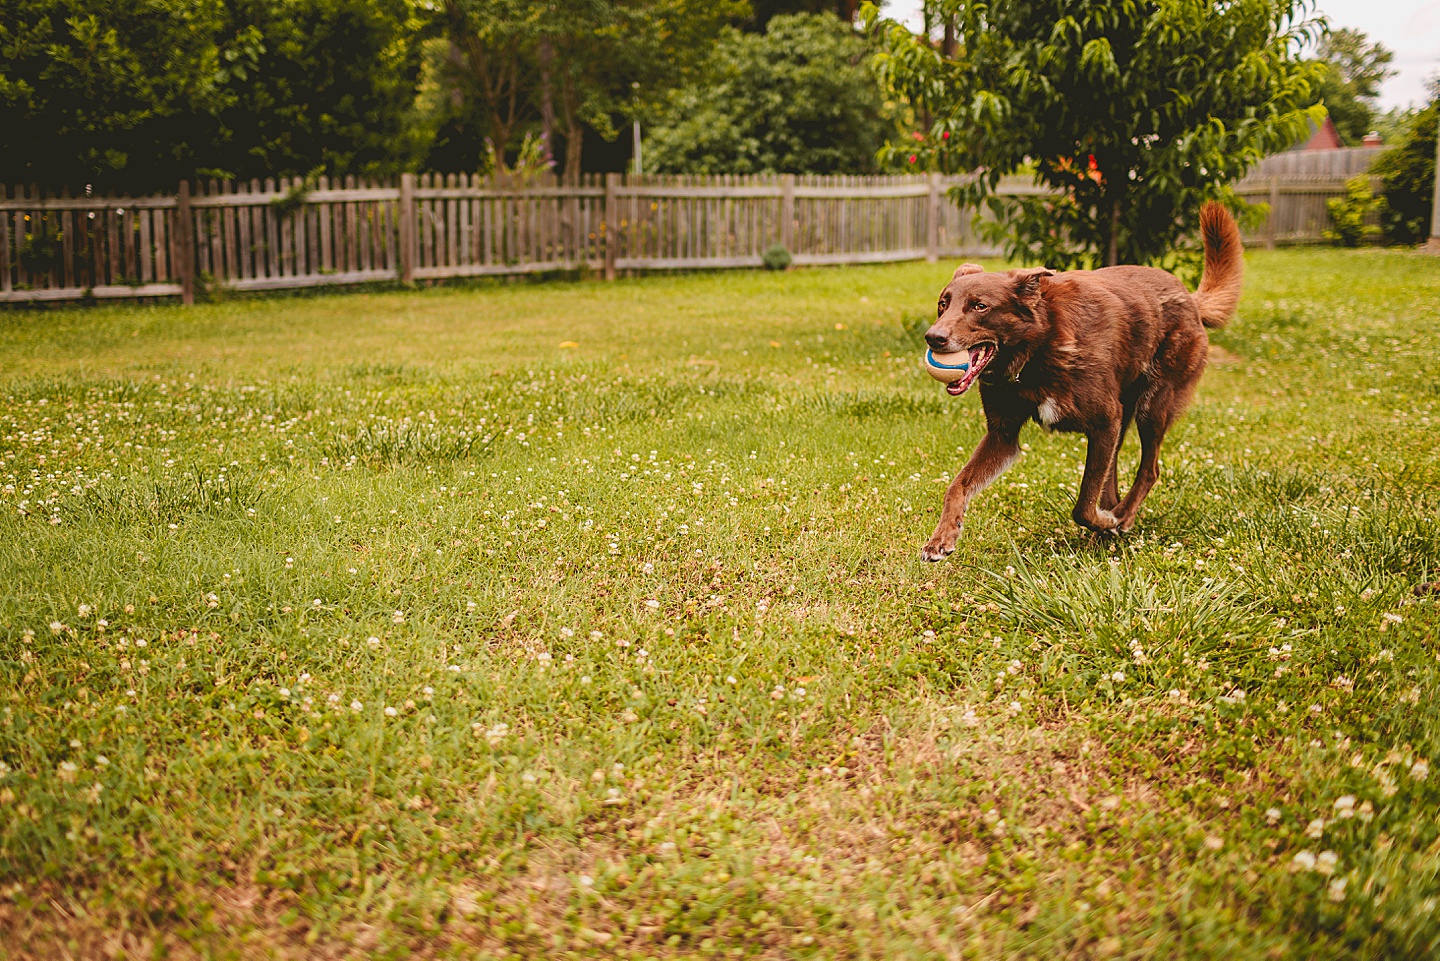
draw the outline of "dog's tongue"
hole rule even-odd
[[[957,380],[946,385],[946,389],[949,394],[953,396],[957,396],[963,393],[967,385],[961,380]]]

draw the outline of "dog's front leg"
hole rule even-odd
[[[992,424],[989,431],[976,448],[969,460],[947,489],[942,506],[940,520],[931,538],[922,549],[921,560],[932,562],[941,560],[954,551],[969,501],[1013,463],[1020,451],[1018,442],[1019,424],[1000,427]]]
[[[1115,458],[1120,438],[1120,423],[1117,417],[1102,426],[1087,432],[1087,454],[1085,468],[1076,504],[1072,513],[1075,522],[1093,532],[1102,533],[1114,532],[1120,523],[1112,511],[1098,507],[1097,502],[1115,467]]]

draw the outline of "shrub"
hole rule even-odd
[[[1440,116],[1440,84],[1429,105],[1415,114],[1397,145],[1380,155],[1371,166],[1372,173],[1381,177],[1386,208],[1382,214],[1383,229],[1387,241],[1402,244],[1414,244],[1424,241],[1430,232],[1436,165],[1437,120]]]
[[[776,243],[765,250],[762,255],[762,260],[767,270],[785,270],[792,263],[792,256],[786,247],[781,244]]]
[[[1345,197],[1327,200],[1332,226],[1323,231],[1324,238],[1338,245],[1348,247],[1357,247],[1364,240],[1378,237],[1382,231],[1379,225],[1367,222],[1372,215],[1384,206],[1384,200],[1374,195],[1368,173],[1347,180]]]

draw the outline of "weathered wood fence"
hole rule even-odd
[[[192,303],[198,287],[255,290],[541,272],[587,268],[612,279],[619,271],[760,266],[765,249],[782,243],[798,265],[847,264],[996,255],[999,251],[974,233],[972,212],[949,203],[944,194],[958,179],[932,175],[888,177],[588,176],[578,185],[560,185],[551,180],[520,184],[462,175],[403,175],[392,182],[269,179],[242,184],[214,182],[150,197],[48,196],[33,188],[0,189],[0,302],[179,296]],[[1344,192],[1344,178],[1276,177],[1241,183],[1242,196],[1273,205],[1269,224],[1247,242],[1317,242],[1329,218],[1323,201]],[[1032,193],[1039,188],[1019,179],[1002,183],[1003,193]]]

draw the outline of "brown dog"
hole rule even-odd
[[[1205,263],[1199,288],[1193,296],[1174,275],[1156,268],[1125,266],[1058,274],[1043,267],[988,274],[974,264],[961,265],[939,298],[938,319],[924,337],[935,353],[969,352],[970,369],[946,390],[961,395],[978,377],[988,432],[946,492],[938,526],[920,556],[927,561],[941,560],[954,550],[968,503],[1018,457],[1020,429],[1032,418],[1050,429],[1087,435],[1087,458],[1073,518],[1082,527],[1100,533],[1126,532],[1134,525],[1138,508],[1159,477],[1158,452],[1167,431],[1186,408],[1207,362],[1207,328],[1221,328],[1233,314],[1241,289],[1243,261],[1239,230],[1226,208],[1211,202],[1200,211]],[[1143,447],[1135,481],[1122,502],[1116,478],[1118,448],[1133,419]]]

